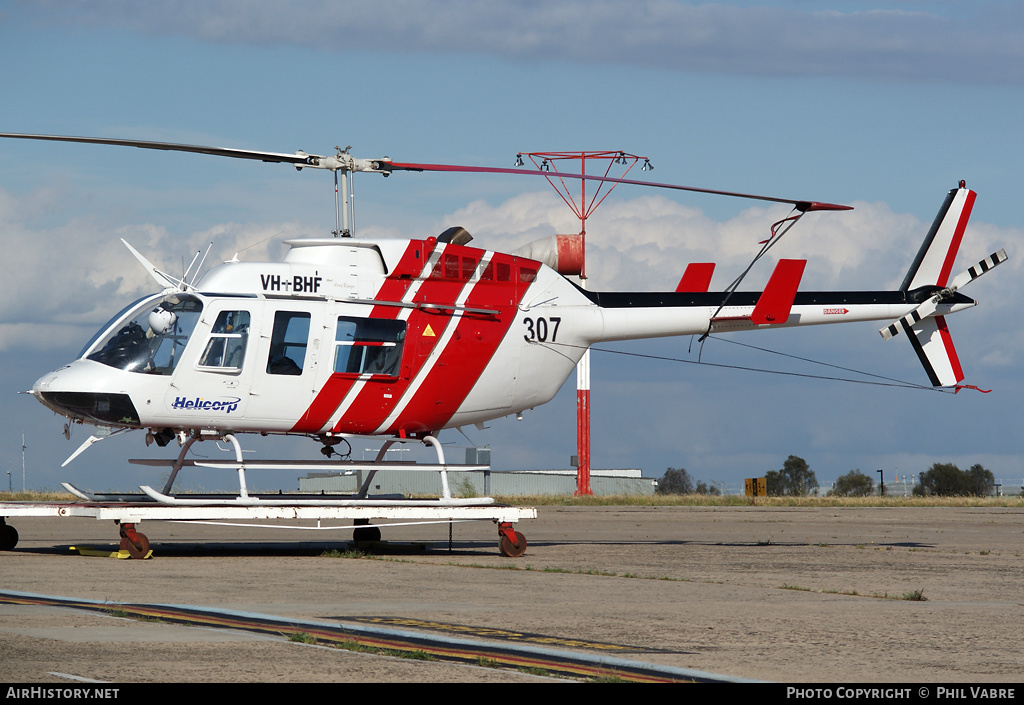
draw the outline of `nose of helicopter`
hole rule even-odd
[[[92,423],[107,425],[131,426],[140,424],[138,413],[128,394],[105,390],[102,377],[94,367],[100,365],[87,360],[80,360],[45,375],[35,382],[30,393],[45,406],[62,415]]]

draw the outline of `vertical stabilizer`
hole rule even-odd
[[[902,291],[913,291],[921,287],[946,287],[977,195],[965,187],[965,183],[961,181],[959,187],[949,192],[901,286]],[[907,334],[933,386],[951,386],[960,383],[965,378],[944,317],[940,315],[924,315],[924,305],[897,323]],[[934,311],[942,297],[939,293],[927,308]]]
[[[952,386],[958,384],[965,378],[954,346],[946,324],[945,316],[932,316],[924,319],[912,327],[903,322],[908,336],[933,386]]]
[[[960,188],[951,190],[936,217],[917,255],[900,288],[904,292],[923,286],[934,285],[945,287],[958,252],[964,232],[972,210],[976,194],[961,183]]]

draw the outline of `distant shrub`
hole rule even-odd
[[[856,469],[838,478],[833,489],[828,492],[829,496],[859,497],[868,496],[873,493],[873,480],[867,475]]]

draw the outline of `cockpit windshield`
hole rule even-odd
[[[202,303],[195,297],[185,294],[170,294],[157,299],[148,299],[118,318],[107,330],[105,336],[90,347],[86,358],[119,369],[146,374],[171,375],[202,313]]]

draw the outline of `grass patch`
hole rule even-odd
[[[320,557],[329,558],[344,558],[351,559],[374,558],[373,556],[357,549],[348,549],[344,550],[334,549],[327,549],[320,554]]]
[[[588,683],[630,683],[631,681],[622,677],[614,675],[605,675],[592,678],[585,681]]]
[[[134,621],[154,623],[163,623],[163,620],[159,617],[146,615],[124,609],[116,606],[108,607],[103,610],[108,616],[124,619],[129,619]],[[184,623],[187,627],[189,623]]]
[[[886,592],[881,594],[877,593],[867,596],[877,599],[889,599],[911,601],[927,601],[922,589],[911,591],[898,595],[890,595]],[[834,594],[850,596],[861,596],[857,590],[843,591],[832,589],[826,589],[816,590],[809,588],[785,583],[781,585],[781,589],[790,590],[812,592],[818,592],[822,594]]]
[[[51,502],[69,502],[78,501],[78,498],[67,492],[61,491],[42,490],[44,491],[28,491],[0,492],[0,500],[5,502],[12,501]]]
[[[1024,508],[1024,498],[1016,496],[990,497],[831,497],[824,496],[794,497],[765,497],[751,498],[739,495],[725,495],[721,496],[691,494],[687,495],[665,495],[563,496],[548,495],[538,496],[496,496],[495,500],[502,503],[523,506],[571,506],[575,507],[598,506],[681,506],[726,507],[752,506],[763,507],[844,507],[855,508],[878,507],[1009,507]]]
[[[330,644],[334,648],[354,652],[395,657],[423,661],[433,661],[437,658],[423,650],[405,650],[384,648],[365,645],[360,643],[354,639],[348,639]]]

